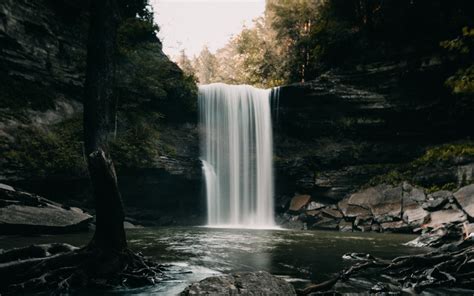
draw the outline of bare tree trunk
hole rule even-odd
[[[117,4],[115,0],[93,0],[91,4],[91,21],[89,31],[89,36],[84,105],[84,130],[85,150],[88,157],[88,165],[96,206],[96,230],[89,247],[98,248],[104,251],[121,251],[127,248],[125,232],[123,226],[124,212],[120,194],[117,184],[115,169],[109,154],[107,142],[109,131],[110,120],[109,116],[113,98],[117,26],[119,21],[119,13]]]

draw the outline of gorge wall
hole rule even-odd
[[[374,64],[327,72],[314,81],[281,87],[279,104],[274,104],[274,151],[277,213],[286,212],[294,195],[307,194],[315,202],[335,204],[361,188],[372,184],[408,181],[424,187],[462,186],[472,182],[474,157],[462,154],[448,155],[442,162],[424,157],[434,146],[453,143],[454,149],[472,138],[472,103],[460,107],[460,98],[453,96],[444,85],[446,67],[435,56],[423,59],[401,59],[393,63]],[[92,208],[88,180],[84,168],[80,130],[67,130],[71,124],[80,126],[82,88],[84,77],[87,31],[87,4],[66,0],[5,0],[0,3],[0,76],[2,80],[0,98],[0,182],[40,194],[54,200]],[[205,201],[199,156],[199,141],[195,112],[183,112],[179,104],[172,108],[168,106],[152,114],[134,110],[136,117],[146,122],[152,115],[161,118],[153,128],[159,135],[147,140],[147,150],[140,146],[128,147],[121,141],[117,145],[122,154],[139,161],[120,164],[118,168],[119,181],[130,220],[146,221],[157,224],[202,224],[205,220]],[[152,72],[158,82],[163,74],[182,82],[182,72],[162,52],[159,40],[154,40],[149,51],[138,51],[139,58],[147,60],[151,57],[159,61],[161,74]],[[143,88],[131,89],[136,80],[125,72],[121,91],[163,105],[180,87],[159,86],[165,90],[162,98]],[[47,140],[58,142],[55,146],[42,146],[39,139],[31,135],[45,134]],[[128,132],[127,119],[118,127]],[[37,162],[41,158],[54,159],[49,163]],[[165,110],[172,109],[174,113],[158,114]],[[47,154],[49,151],[63,151],[62,154]],[[146,156],[150,160],[143,164],[140,160]],[[65,148],[62,142],[75,144]]]

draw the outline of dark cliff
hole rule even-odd
[[[469,139],[472,135],[472,105],[464,106],[461,99],[452,95],[444,85],[446,69],[435,58],[422,63],[407,62],[388,64],[372,64],[349,71],[333,70],[308,83],[290,85],[281,88],[276,118],[275,137],[277,192],[282,207],[295,192],[311,194],[314,199],[334,203],[375,178],[407,164],[422,156],[430,147],[450,142]],[[425,176],[420,185],[429,187],[457,181],[459,168],[469,164],[472,171],[473,158],[464,158],[437,168],[433,163],[419,168],[419,177]],[[430,178],[428,169],[435,172]]]
[[[0,118],[0,180],[58,201],[90,207],[90,188],[84,162],[82,138],[82,104],[88,25],[88,1],[50,0],[26,1],[5,0],[0,3]],[[117,102],[113,107],[115,114],[115,129],[111,146],[114,159],[118,165],[119,180],[125,203],[129,208],[129,212],[140,218],[161,219],[160,223],[173,223],[172,213],[182,212],[188,220],[190,215],[203,212],[202,205],[196,195],[201,193],[200,165],[198,159],[198,142],[192,105],[194,82],[186,77],[182,72],[162,51],[160,42],[156,37],[140,40],[125,34],[138,34],[141,29],[149,25],[138,19],[125,19],[120,31]],[[150,209],[150,211],[134,211],[133,208]]]

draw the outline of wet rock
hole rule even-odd
[[[256,272],[244,272],[218,276],[210,277],[189,286],[180,294],[182,295],[296,295],[296,292],[292,285],[282,279],[263,271]]]
[[[408,246],[419,247],[439,247],[454,242],[460,241],[461,237],[461,231],[459,226],[454,224],[448,224],[446,225],[442,225],[422,234],[419,237],[405,244]]]
[[[290,204],[289,210],[295,212],[300,210],[307,205],[310,201],[311,197],[308,195],[296,195],[298,196],[294,196],[291,201]]]
[[[454,197],[458,203],[470,218],[470,219],[474,219],[474,184],[471,184],[471,185],[463,187],[456,192],[454,193]]]
[[[64,233],[83,230],[87,230],[89,222],[92,220],[92,216],[84,212],[78,208],[69,208],[36,195],[15,190],[0,188],[0,233],[5,234],[31,234],[54,233]]]
[[[342,232],[352,232],[353,230],[353,223],[350,221],[341,220],[339,223],[339,230]]]
[[[422,226],[425,228],[436,228],[443,225],[447,224],[456,223],[462,223],[466,221],[467,219],[466,215],[461,211],[460,210],[448,209],[449,210],[444,210],[433,212],[430,215],[430,222]]]

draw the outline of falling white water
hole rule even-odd
[[[245,85],[228,85],[220,83],[200,86],[199,97],[200,125],[202,129],[201,156],[205,178],[208,216],[208,225],[222,227],[274,228],[273,203],[273,170],[272,163],[273,151],[270,101],[271,91],[260,89]]]

